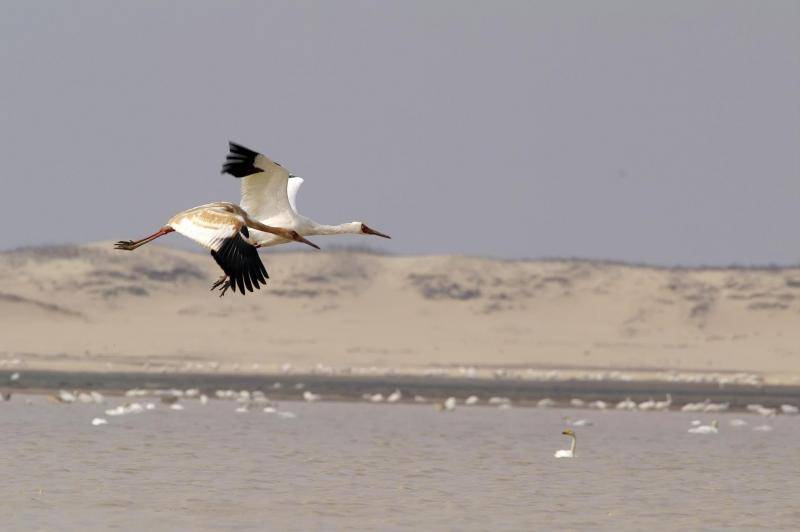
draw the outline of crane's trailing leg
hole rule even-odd
[[[131,251],[160,237],[174,231],[171,227],[165,226],[155,233],[140,240],[134,241],[131,240],[127,241],[118,241],[115,245],[115,249]]]
[[[212,286],[210,290],[212,290],[212,291],[217,288],[228,280],[228,278],[227,274],[223,274]]]
[[[213,290],[219,287],[221,292],[219,297],[223,297],[228,289],[231,287],[230,282],[226,273],[220,277],[212,286],[210,290],[214,291]]]
[[[229,289],[231,285],[229,280],[228,280],[224,282],[224,283],[220,288],[220,293],[219,298],[223,297],[228,289]]]

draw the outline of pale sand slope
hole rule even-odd
[[[476,365],[534,367],[639,368],[757,372],[779,381],[796,381],[800,371],[800,269],[664,269],[582,261],[504,261],[455,256],[400,257],[347,252],[261,253],[271,277],[268,288],[245,296],[230,293],[222,300],[208,290],[220,271],[207,254],[185,252],[149,245],[133,252],[114,251],[110,242],[84,246],[36,248],[0,253],[0,359],[22,358],[27,367],[69,369],[142,367],[142,363],[215,361],[273,370],[286,361],[299,368],[323,364],[335,366],[427,367],[435,365]]]

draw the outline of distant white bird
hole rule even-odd
[[[656,411],[668,411],[672,403],[672,397],[670,393],[666,393],[666,401],[656,401],[654,408]]]
[[[204,394],[201,394],[199,398],[200,402],[202,405],[206,405],[208,402],[208,396]]]
[[[589,402],[589,407],[593,409],[598,409],[602,410],[607,409],[608,405],[605,401],[599,400],[597,400],[590,403]]]
[[[561,434],[566,435],[571,438],[571,444],[570,449],[566,450],[559,450],[555,452],[554,457],[557,458],[573,458],[577,455],[575,454],[576,444],[576,435],[572,429],[565,429]]]
[[[230,141],[228,155],[222,167],[222,172],[242,179],[241,190],[241,206],[250,216],[264,224],[286,228],[304,236],[319,235],[358,234],[376,235],[385,238],[392,237],[371,228],[362,222],[357,221],[335,225],[324,225],[298,213],[296,200],[298,192],[304,180],[288,172],[284,167],[261,154]],[[254,228],[252,237],[257,247],[269,247],[289,242],[293,239],[274,231],[264,231]],[[221,279],[217,283],[223,294],[227,288],[227,281]]]
[[[464,402],[465,405],[474,405],[478,403],[479,399],[476,395],[472,395],[467,398]]]
[[[105,410],[105,414],[111,416],[117,416],[124,415],[132,413],[141,413],[146,409],[140,404],[135,402],[133,403],[128,403],[109,409]]]
[[[457,401],[455,397],[449,397],[442,403],[437,405],[437,409],[441,411],[454,411],[456,406]]]
[[[510,403],[511,401],[509,398],[505,397],[501,397],[493,396],[495,397],[490,397],[488,400],[488,404],[493,405],[497,405]]]
[[[322,397],[318,394],[312,393],[311,391],[307,390],[303,393],[303,397],[305,401],[310,402],[315,402],[320,400],[321,398]]]
[[[107,424],[107,420],[103,418],[96,417],[92,419],[91,424],[94,426],[104,425]]]
[[[585,403],[582,399],[576,398],[574,398],[570,400],[570,405],[573,407],[578,408],[582,408],[585,404]]]
[[[783,404],[780,406],[782,414],[791,415],[797,415],[800,410],[797,406],[792,405],[788,404]]]
[[[688,432],[694,434],[716,434],[719,432],[718,428],[719,424],[717,420],[713,420],[711,425],[702,425],[698,426],[688,429]]]
[[[400,401],[402,397],[402,392],[398,389],[397,388],[394,392],[387,397],[386,401],[390,403],[394,403]]]
[[[556,405],[555,401],[549,398],[543,398],[537,402],[537,407],[542,408],[547,408],[552,407]]]
[[[682,406],[681,411],[684,412],[696,412],[703,411],[710,402],[707,398],[705,401],[697,403],[687,403]]]
[[[651,397],[646,401],[644,401],[638,404],[638,409],[644,411],[654,410],[656,405],[656,401]]]
[[[56,400],[63,403],[72,403],[76,401],[77,397],[72,393],[64,390],[60,390],[58,394],[55,397]]]
[[[569,424],[575,427],[588,426],[593,426],[594,422],[591,421],[586,419],[580,419],[573,421],[569,422]]]
[[[720,412],[728,410],[729,406],[729,403],[710,403],[706,404],[703,410],[705,412]]]
[[[774,408],[761,407],[757,409],[756,408],[755,412],[762,416],[769,417],[774,417],[778,411]]]
[[[279,411],[278,413],[277,411],[277,416],[284,419],[293,419],[297,417],[294,413],[287,411]]]
[[[234,282],[230,286],[236,291],[237,287],[243,295],[246,287],[249,292],[260,288],[259,283],[266,284],[267,272],[258,254],[255,241],[250,237],[249,228],[257,230],[262,234],[274,234],[286,239],[305,243],[313,247],[319,248],[291,229],[269,226],[254,219],[240,206],[226,202],[216,202],[195,207],[179,213],[174,216],[160,229],[152,235],[136,241],[118,241],[114,248],[121,250],[131,251],[160,237],[175,231],[191,239],[210,250],[213,258],[225,273],[224,279],[230,279]]]
[[[747,422],[744,420],[736,418],[737,419],[732,419],[729,421],[729,425],[733,427],[739,427],[746,426]]]
[[[618,410],[636,410],[637,406],[636,402],[635,402],[628,396],[625,400],[621,401],[614,407]]]
[[[172,404],[168,407],[172,410],[176,410],[179,411],[184,410],[184,408],[181,404],[177,403],[173,404]]]
[[[377,394],[366,394],[368,395],[368,399],[369,401],[374,403],[383,402],[384,398],[383,394],[379,393],[375,393]]]
[[[9,377],[11,381],[15,381],[19,380],[20,376],[20,373],[18,372],[14,372]]]
[[[414,398],[414,402],[419,403],[425,403],[427,402],[427,398],[423,396],[419,395],[415,395]]]

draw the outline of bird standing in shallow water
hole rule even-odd
[[[571,444],[570,449],[566,450],[558,450],[554,455],[555,458],[573,458],[577,455],[575,454],[576,444],[576,437],[574,431],[571,429],[566,429],[561,433],[571,437]]]
[[[304,236],[318,235],[361,234],[373,235],[385,238],[392,237],[371,228],[362,222],[356,221],[335,225],[321,224],[298,213],[295,199],[304,180],[288,172],[284,167],[261,154],[238,144],[230,142],[228,155],[221,171],[241,179],[241,207],[254,218],[265,224],[288,228]],[[268,247],[286,243],[291,240],[279,234],[254,230],[251,235],[257,247]],[[223,296],[228,287],[228,281],[224,275],[213,285],[212,289],[219,287]]]
[[[224,202],[217,202],[196,207],[176,214],[156,233],[137,241],[120,241],[116,243],[115,249],[132,251],[166,234],[177,232],[191,239],[209,249],[213,258],[231,281],[231,286],[235,292],[237,287],[241,293],[261,288],[259,283],[266,284],[267,272],[256,250],[256,244],[252,241],[248,227],[265,233],[279,235],[283,238],[304,243],[319,249],[316,245],[305,239],[295,231],[279,227],[273,227],[252,219],[245,210],[235,204]]]

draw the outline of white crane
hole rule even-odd
[[[264,224],[287,228],[303,236],[318,235],[363,234],[379,236],[385,238],[392,237],[371,228],[362,222],[356,221],[334,225],[321,224],[298,213],[296,200],[298,192],[304,180],[290,173],[278,163],[259,153],[233,142],[229,142],[229,152],[221,171],[241,179],[241,206],[251,216]],[[291,239],[277,233],[254,230],[251,235],[257,247],[267,247],[288,243]],[[225,293],[229,284],[224,276],[211,289],[221,286],[221,296]]]
[[[137,241],[120,241],[115,244],[116,249],[131,251],[164,235],[175,231],[210,249],[212,256],[232,282],[230,286],[236,291],[237,286],[243,295],[246,289],[252,292],[254,287],[260,289],[259,283],[266,284],[267,272],[258,254],[255,243],[249,233],[248,227],[266,234],[274,234],[286,239],[305,243],[318,249],[316,245],[305,239],[295,231],[279,227],[273,227],[252,219],[245,210],[235,204],[224,202],[218,202],[199,206],[176,214],[160,230],[149,236]]]

